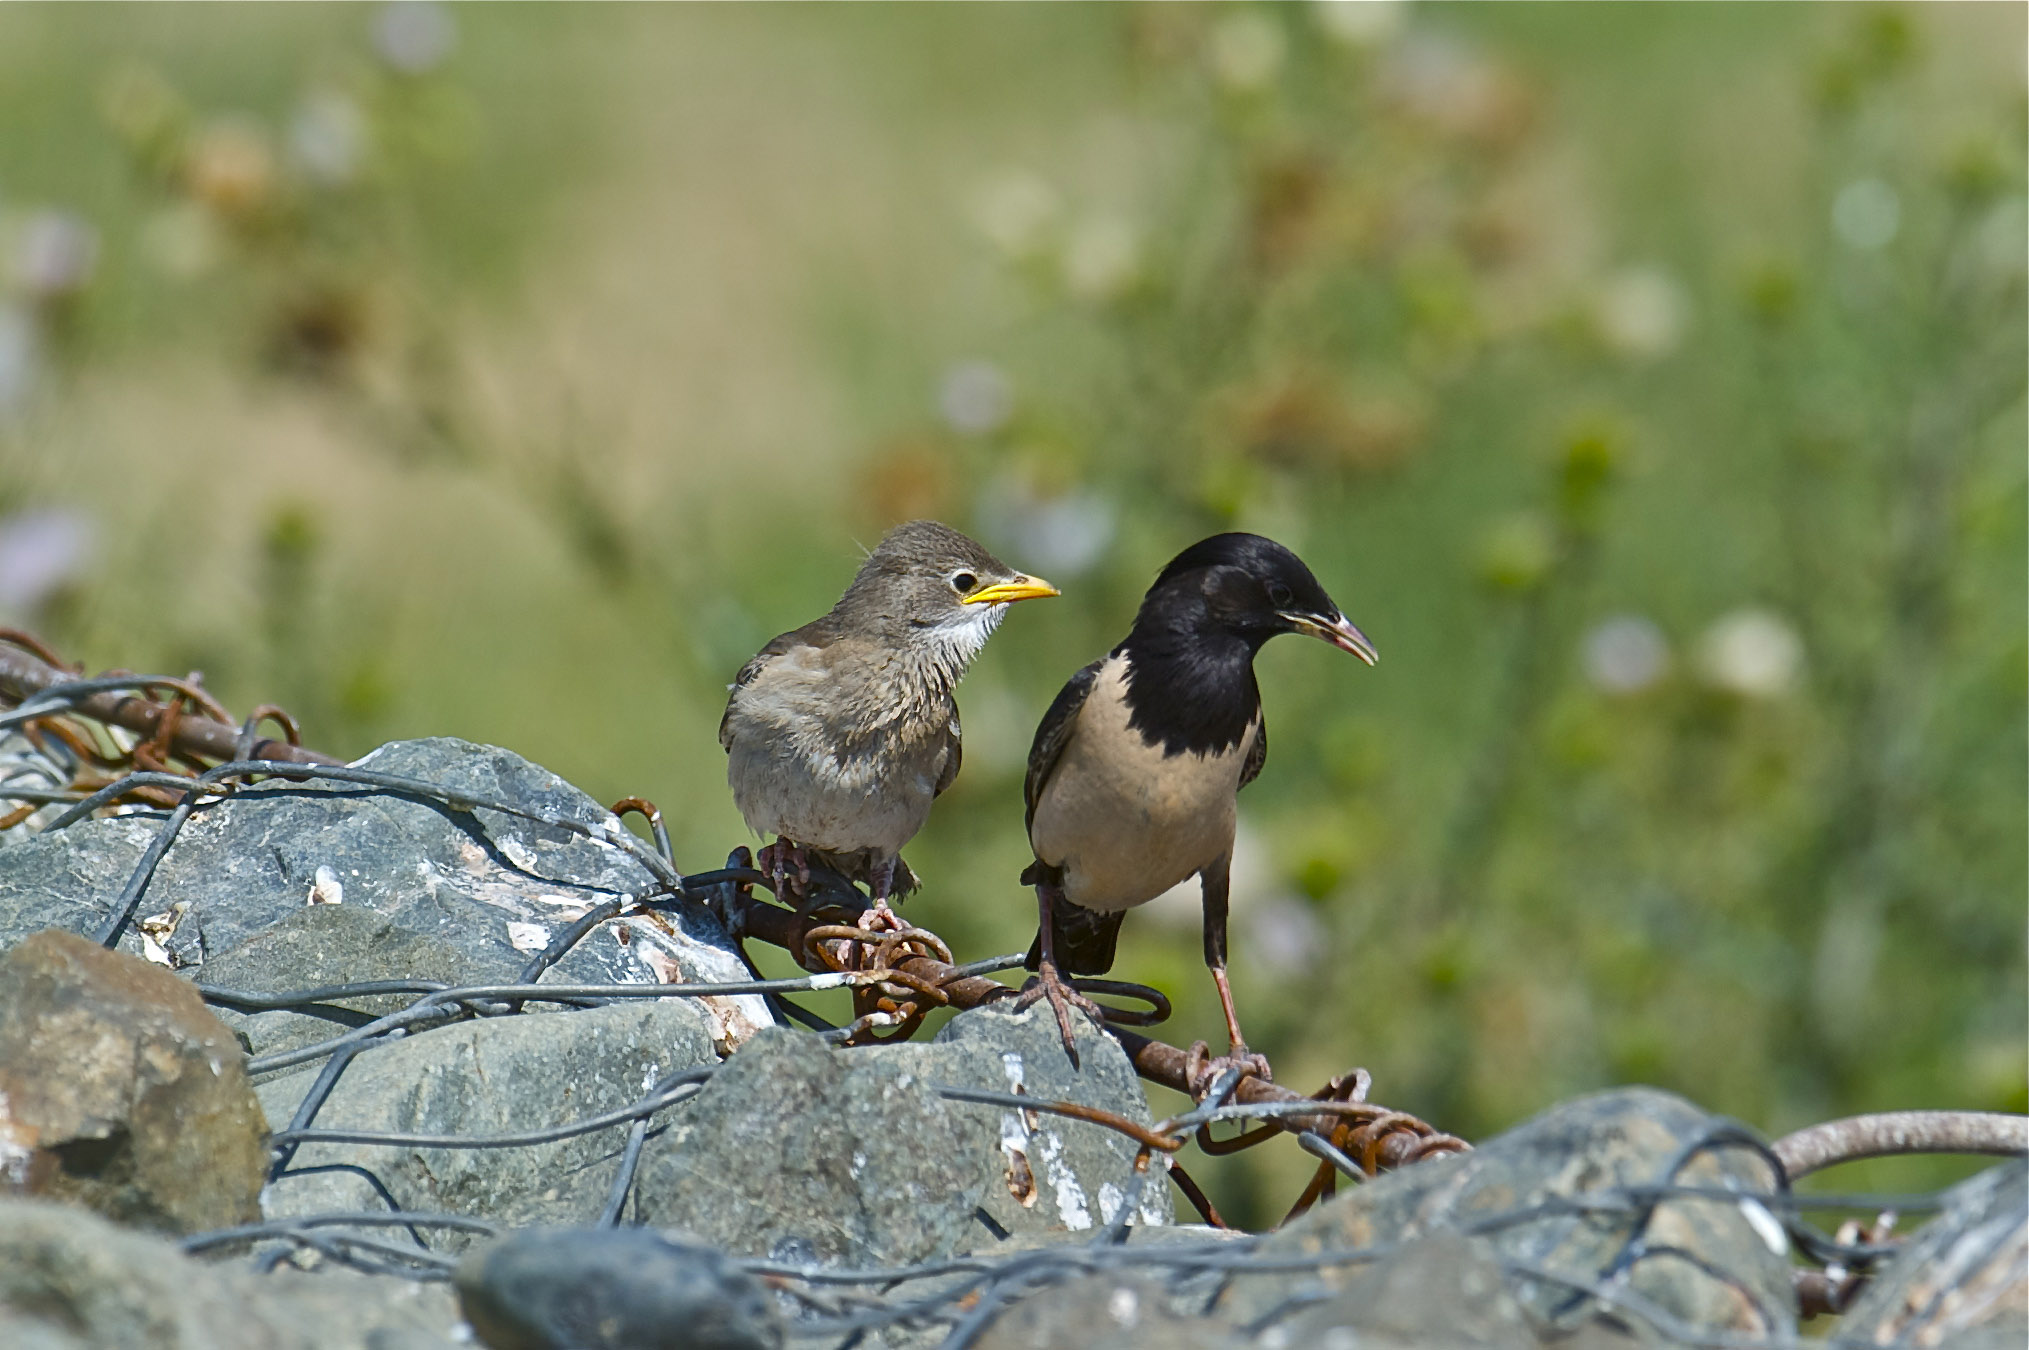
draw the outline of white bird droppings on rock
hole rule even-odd
[[[510,922],[508,926],[509,942],[517,950],[534,953],[544,951],[549,945],[552,938],[550,930],[544,925],[531,922]]]

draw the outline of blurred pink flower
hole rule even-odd
[[[97,533],[93,520],[79,510],[55,507],[26,509],[0,520],[0,614],[22,618],[35,612],[50,596],[81,573],[91,557]]]
[[[93,274],[98,255],[98,234],[92,226],[73,212],[46,208],[30,214],[22,224],[16,239],[10,266],[15,281],[23,293],[37,302],[57,299],[81,290]]]

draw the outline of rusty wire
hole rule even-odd
[[[554,938],[511,983],[459,986],[428,979],[369,981],[276,992],[197,986],[208,1002],[251,1010],[313,1008],[367,996],[412,996],[408,1005],[317,1044],[249,1060],[257,1074],[322,1060],[319,1076],[288,1128],[273,1135],[275,1176],[287,1175],[301,1146],[316,1143],[431,1149],[519,1147],[605,1131],[625,1132],[599,1225],[620,1222],[644,1145],[663,1117],[706,1086],[713,1064],[669,1073],[630,1104],[575,1121],[487,1137],[318,1129],[314,1119],[347,1065],[359,1054],[469,1017],[514,1015],[535,1002],[567,1010],[627,999],[753,994],[844,1045],[912,1036],[932,1009],[978,1007],[1013,993],[989,975],[1021,964],[1018,953],[962,965],[938,936],[918,927],[868,931],[834,906],[794,911],[752,895],[767,880],[738,849],[721,870],[685,874],[678,866],[659,810],[638,797],[614,805],[649,822],[653,847],[611,822],[597,826],[409,778],[352,768],[302,746],[294,720],[266,705],[237,726],[196,679],[116,674],[84,680],[31,635],[0,629],[0,731],[15,727],[38,748],[61,746],[74,777],[59,787],[0,782],[0,801],[67,806],[48,829],[134,803],[168,809],[154,841],[112,905],[100,941],[115,944],[190,812],[257,780],[336,780],[468,811],[484,808],[593,837],[630,853],[654,881],[641,891],[597,907]],[[1820,1268],[1797,1272],[1798,1310],[1841,1311],[1894,1246],[1883,1220],[1824,1233],[1802,1219],[1802,1211],[1866,1208],[1907,1212],[1936,1207],[1938,1196],[1796,1196],[1791,1179],[1832,1163],[1895,1151],[2022,1152],[2022,1118],[1941,1111],[1831,1122],[1765,1146],[1742,1127],[1721,1124],[1682,1150],[1653,1183],[1552,1200],[1476,1219],[1471,1230],[1485,1234],[1554,1214],[1625,1213],[1631,1226],[1619,1253],[1594,1279],[1506,1262],[1509,1274],[1567,1288],[1571,1304],[1589,1299],[1691,1345],[1768,1345],[1776,1341],[1704,1334],[1627,1292],[1625,1275],[1636,1263],[1690,1256],[1643,1238],[1649,1222],[1664,1201],[1761,1202]],[[792,1335],[844,1343],[881,1326],[944,1326],[951,1350],[968,1345],[1012,1299],[1049,1284],[1102,1270],[1158,1269],[1214,1298],[1230,1279],[1249,1272],[1316,1270],[1381,1259],[1388,1247],[1265,1256],[1257,1236],[1147,1246],[1122,1244],[1134,1206],[1124,1202],[1087,1244],[852,1273],[745,1260],[748,1270],[796,1293],[810,1315],[791,1323]],[[1043,1112],[1119,1133],[1137,1145],[1129,1196],[1166,1174],[1213,1227],[1225,1224],[1174,1156],[1192,1136],[1214,1157],[1290,1134],[1322,1163],[1289,1213],[1292,1218],[1333,1193],[1341,1175],[1357,1180],[1469,1147],[1416,1117],[1369,1102],[1370,1076],[1356,1069],[1308,1096],[1229,1070],[1191,1111],[1150,1126],[1093,1106],[942,1084],[946,1099],[997,1109]],[[809,973],[796,979],[744,981],[655,985],[539,984],[540,977],[601,923],[683,905],[702,906],[736,937],[780,945]],[[484,1219],[396,1210],[277,1219],[185,1239],[186,1251],[258,1246],[263,1268],[302,1248],[357,1269],[415,1279],[446,1279],[453,1262],[425,1239],[427,1229],[492,1232]],[[1144,999],[1148,1010],[1108,1007],[1108,1028],[1143,1078],[1189,1092],[1189,1054],[1129,1029],[1161,1022],[1170,1009],[1159,991],[1117,981],[1079,981],[1085,991]],[[1694,1156],[1716,1149],[1748,1149],[1769,1164],[1769,1186],[1756,1192],[1684,1185],[1676,1177]],[[853,994],[854,1020],[836,1028],[789,997],[841,988]],[[413,1247],[369,1236],[362,1227],[406,1231]],[[818,896],[857,895],[835,878],[820,881]],[[1240,1134],[1220,1141],[1211,1131],[1215,1122],[1240,1122]],[[842,1303],[817,1290],[867,1287]],[[255,736],[263,721],[282,729],[281,742]],[[27,818],[17,809],[0,818],[0,829]]]

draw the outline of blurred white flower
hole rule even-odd
[[[1231,12],[1219,21],[1212,30],[1210,54],[1214,74],[1221,83],[1232,89],[1244,91],[1256,90],[1268,84],[1281,69],[1286,53],[1286,38],[1280,22],[1267,10],[1250,8]]]
[[[1583,657],[1586,676],[1594,687],[1606,693],[1620,695],[1637,693],[1652,686],[1667,673],[1671,659],[1668,643],[1658,626],[1643,615],[1620,615],[1606,619],[1594,627],[1585,638]]]
[[[1280,892],[1265,896],[1245,916],[1248,932],[1247,952],[1251,960],[1275,974],[1301,975],[1316,967],[1329,950],[1329,938],[1313,906],[1294,895]]]
[[[34,386],[39,364],[39,340],[34,318],[26,308],[17,304],[0,304],[0,419],[12,416],[21,410]]]
[[[1087,488],[1051,494],[1040,492],[1028,481],[1011,473],[992,479],[983,489],[976,513],[986,534],[1023,565],[1053,579],[1074,577],[1089,571],[1104,555],[1115,534],[1117,512],[1109,499]]]
[[[1314,0],[1313,10],[1323,31],[1330,36],[1351,46],[1373,46],[1386,41],[1401,29],[1407,17],[1407,0]]]
[[[1713,623],[1700,638],[1697,665],[1706,679],[1715,686],[1746,697],[1771,699],[1791,691],[1800,676],[1805,655],[1801,640],[1786,619],[1764,608],[1743,608],[1730,612]]]
[[[59,588],[82,572],[95,544],[96,531],[92,520],[80,511],[61,508],[41,508],[21,511],[0,520],[0,614],[16,618],[28,617]]]
[[[1113,299],[1128,289],[1138,275],[1140,259],[1139,242],[1133,228],[1124,221],[1113,217],[1101,217],[1084,222],[1074,229],[1066,243],[1063,262],[1066,285],[1073,295],[1088,301]]]
[[[367,127],[365,117],[355,101],[340,92],[326,90],[310,95],[299,108],[289,127],[289,146],[294,158],[312,180],[328,185],[339,185],[353,180],[366,144]]]
[[[143,253],[166,275],[179,280],[193,279],[208,271],[219,261],[224,243],[213,216],[196,203],[184,202],[156,211],[142,227],[140,242]]]
[[[1453,134],[1485,133],[1504,123],[1512,112],[1499,70],[1488,60],[1452,37],[1420,32],[1409,36],[1393,51],[1382,73],[1382,83],[1390,98],[1417,117]]]
[[[1854,247],[1865,250],[1879,249],[1892,241],[1900,230],[1901,202],[1894,188],[1880,179],[1866,178],[1847,183],[1835,197],[1832,209],[1832,224],[1841,238]]]
[[[10,268],[17,287],[32,300],[47,301],[77,292],[88,282],[96,264],[99,244],[97,230],[75,213],[47,208],[33,213],[23,221],[15,241]]]
[[[381,8],[373,21],[372,36],[375,49],[390,66],[406,74],[422,74],[441,64],[450,54],[456,43],[456,25],[446,6],[426,0],[395,0]]]
[[[1681,287],[1664,270],[1640,265],[1624,269],[1609,278],[1594,297],[1593,319],[1603,340],[1615,353],[1631,359],[1648,360],[1667,355],[1678,346],[1686,326],[1688,303]]]
[[[998,430],[1007,423],[1013,411],[1013,388],[1007,376],[995,365],[983,360],[969,360],[954,364],[944,374],[938,393],[938,406],[947,425],[961,434],[986,435]]]
[[[986,237],[1012,257],[1029,257],[1044,248],[1060,214],[1060,203],[1052,186],[1035,175],[1021,170],[1005,170],[984,181],[974,194],[971,212],[975,223]]]

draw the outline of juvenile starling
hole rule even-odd
[[[749,827],[778,841],[761,851],[761,866],[774,874],[780,892],[793,868],[807,889],[812,861],[869,886],[875,906],[863,923],[894,923],[887,899],[915,888],[915,879],[898,853],[926,822],[933,800],[951,784],[961,765],[961,729],[953,689],[1014,601],[1059,594],[1054,586],[1006,566],[969,537],[934,521],[897,525],[874,549],[829,614],[772,640],[737,673],[720,729],[734,799]]]
[[[1202,886],[1204,952],[1221,1000],[1231,1047],[1229,1057],[1209,1061],[1203,1041],[1193,1047],[1194,1091],[1230,1064],[1268,1077],[1266,1061],[1248,1053],[1236,1017],[1226,971],[1228,890],[1238,791],[1260,774],[1268,742],[1252,660],[1267,639],[1284,632],[1309,633],[1373,665],[1377,654],[1292,551],[1260,535],[1229,533],[1205,539],[1172,559],[1147,592],[1130,632],[1109,655],[1077,672],[1059,693],[1037,729],[1024,788],[1034,861],[1021,878],[1036,887],[1041,927],[1027,964],[1038,976],[1021,994],[1021,1007],[1047,996],[1074,1060],[1069,1005],[1100,1017],[1100,1010],[1071,987],[1064,973],[1104,974],[1113,964],[1117,934],[1127,911],[1195,874]]]

